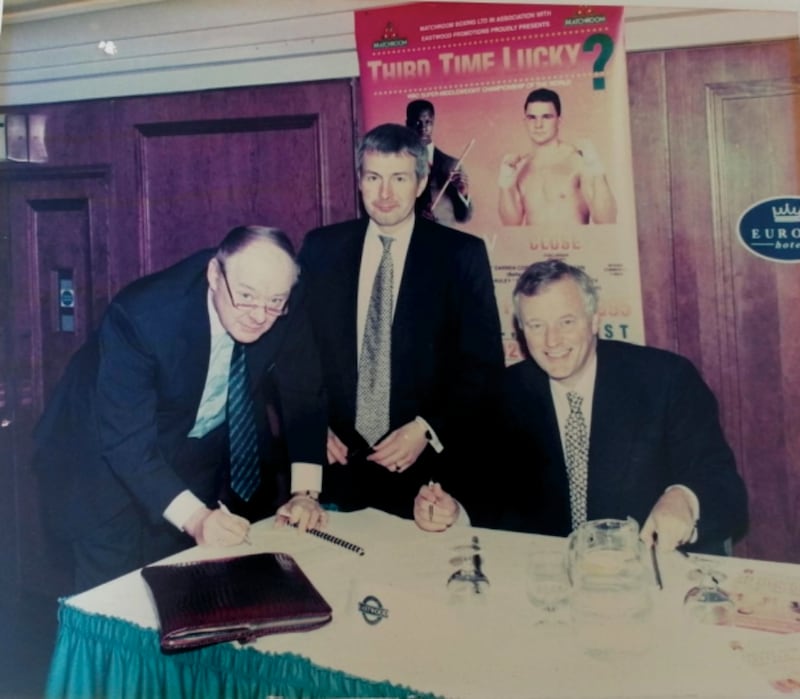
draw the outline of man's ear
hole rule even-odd
[[[216,257],[212,257],[208,262],[206,274],[209,287],[216,292],[219,282],[221,273],[219,262]]]
[[[419,197],[425,189],[427,185],[428,181],[428,174],[419,180],[416,195],[416,197]]]

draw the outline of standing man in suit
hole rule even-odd
[[[325,519],[316,499],[320,490],[326,426],[319,365],[300,297],[291,292],[299,276],[290,240],[278,229],[244,225],[231,230],[216,250],[202,251],[167,269],[134,282],[114,297],[97,331],[74,356],[38,426],[36,460],[49,527],[70,544],[74,555],[76,588],[82,590],[194,544],[235,545],[245,540],[251,519],[271,515],[282,502],[280,520],[298,520],[302,526],[313,526]],[[291,497],[288,501],[288,465],[285,450],[291,462]]]
[[[632,517],[640,524],[642,540],[668,549],[687,544],[708,552],[723,553],[723,542],[743,533],[747,518],[746,491],[719,423],[716,400],[692,364],[684,358],[666,351],[619,342],[598,340],[598,296],[594,283],[583,271],[555,259],[532,264],[518,279],[513,296],[516,320],[531,356],[506,370],[500,439],[510,448],[508,458],[515,468],[492,502],[476,502],[468,507],[478,523],[482,512],[490,512],[487,524],[563,537],[587,519]],[[458,507],[437,485],[419,492],[414,513],[422,528],[439,529],[453,521]]]
[[[428,184],[418,199],[416,212],[445,225],[470,221],[473,210],[472,200],[469,194],[469,181],[463,166],[459,167],[457,159],[445,153],[435,146],[433,140],[434,135],[435,115],[434,105],[428,100],[413,100],[406,107],[406,125],[418,134],[426,148],[429,167]],[[439,197],[435,210],[431,207]],[[444,194],[439,198],[441,189],[445,189]]]
[[[303,278],[307,284],[312,325],[320,354],[329,402],[328,466],[325,470],[323,496],[344,508],[372,506],[410,518],[414,497],[421,484],[452,469],[453,483],[462,483],[458,469],[469,469],[468,463],[460,463],[461,447],[470,443],[470,431],[490,409],[487,398],[502,374],[503,358],[498,314],[487,252],[482,240],[415,215],[415,200],[426,187],[428,166],[426,148],[415,132],[398,124],[384,124],[367,133],[357,152],[359,185],[367,217],[315,230],[307,235],[300,256]]]

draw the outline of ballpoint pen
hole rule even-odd
[[[652,564],[654,571],[656,582],[659,588],[663,590],[663,584],[657,557],[656,547],[658,538],[657,533],[654,533],[653,538],[653,543],[651,547],[651,558]]]
[[[218,500],[218,504],[220,509],[225,513],[229,515],[233,516],[233,514],[229,509],[223,502]],[[243,540],[243,542],[249,545],[253,545],[249,538],[249,534],[245,533]]]
[[[677,546],[676,551],[689,560],[691,558],[690,554],[685,550]],[[713,574],[708,575],[715,585],[718,585],[720,582],[719,578]]]

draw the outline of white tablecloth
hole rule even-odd
[[[270,519],[253,525],[249,544],[230,549],[197,547],[166,560],[192,560],[269,551],[290,553],[334,609],[333,622],[313,632],[262,637],[253,646],[259,650],[303,655],[316,664],[377,681],[386,681],[449,697],[523,699],[538,697],[756,697],[779,694],[751,664],[744,661],[736,642],[748,647],[769,637],[789,651],[800,649],[800,634],[779,635],[733,627],[701,626],[687,619],[682,607],[683,596],[692,584],[686,574],[696,564],[674,552],[660,556],[664,590],[653,587],[654,611],[650,625],[650,649],[601,659],[588,656],[575,642],[571,625],[536,624],[536,615],[525,594],[524,570],[527,553],[535,547],[563,550],[565,540],[485,529],[453,528],[439,535],[422,532],[413,523],[372,509],[354,513],[332,513],[328,531],[365,548],[364,557],[295,529],[275,529]],[[87,612],[121,618],[145,627],[158,628],[157,618],[144,582],[137,571],[69,599],[68,604]],[[485,572],[491,583],[486,594],[454,602],[445,583],[455,568],[453,559],[463,554],[474,535],[479,537]],[[721,558],[714,560],[730,577],[747,567],[800,578],[800,566]],[[386,620],[370,626],[358,611],[358,603],[370,594],[389,611]]]

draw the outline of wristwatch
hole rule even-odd
[[[319,501],[319,493],[314,491],[306,490],[304,491],[299,491],[291,494],[294,496],[300,496],[307,497],[316,501]]]

